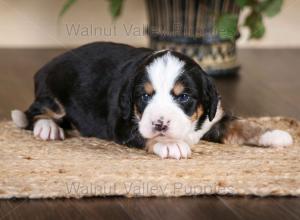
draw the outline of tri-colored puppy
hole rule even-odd
[[[143,148],[164,158],[188,158],[191,154],[191,147],[202,139],[215,142],[235,144],[243,144],[267,147],[283,147],[291,145],[293,141],[289,133],[279,130],[266,130],[245,120],[233,117],[225,113],[215,86],[198,64],[186,56],[176,52],[165,50],[159,51],[143,48],[136,48],[122,44],[98,42],[86,45],[67,52],[52,60],[35,74],[35,100],[25,113],[18,110],[12,111],[12,119],[18,127],[33,130],[34,135],[44,140],[64,140],[64,129],[77,129],[82,136],[95,137],[114,141],[118,143],[136,147]]]

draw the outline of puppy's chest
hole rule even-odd
[[[196,130],[198,131],[190,131],[187,135],[185,141],[187,143],[190,145],[194,145],[198,143],[203,136],[205,135],[206,131],[200,130]]]

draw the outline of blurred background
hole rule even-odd
[[[65,2],[62,0],[0,0],[0,25],[1,29],[0,40],[0,47],[5,48],[18,48],[71,47],[75,47],[91,41],[115,41],[138,46],[148,46],[149,39],[142,29],[148,24],[146,6],[146,1],[140,0],[126,0],[123,4],[122,12],[119,18],[113,21],[109,9],[109,0],[78,0],[65,14],[58,23],[58,15]],[[246,28],[242,30],[242,36],[238,41],[238,46],[242,48],[273,48],[300,47],[300,0],[285,0],[280,13],[274,17],[265,19],[266,32],[263,38],[259,40],[247,40],[247,32]],[[88,34],[87,36],[83,34],[69,34],[68,29],[72,25],[91,28],[91,26],[106,29],[106,33]],[[141,30],[141,34],[133,31],[129,32],[131,27]],[[110,29],[113,31],[113,26],[116,26],[116,34],[109,35]],[[123,25],[126,25],[127,33]]]
[[[300,118],[300,99],[298,95],[300,91],[300,0],[120,0],[50,0],[0,0],[0,118],[9,117],[10,110],[15,108],[26,109],[33,99],[33,76],[37,70],[51,59],[69,49],[94,41],[113,41],[140,47],[151,47],[155,49],[162,49],[167,48],[177,50],[193,58],[212,76],[235,74],[239,76],[232,79],[214,79],[222,96],[226,107],[235,114],[246,116],[271,116],[282,115]],[[68,1],[71,5],[62,16],[58,16]],[[115,18],[111,15],[119,15]]]

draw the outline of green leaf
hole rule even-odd
[[[238,15],[229,14],[225,14],[220,17],[217,23],[217,28],[220,38],[224,40],[235,40],[235,39],[237,32]]]
[[[111,15],[114,19],[118,17],[121,13],[122,6],[123,4],[123,0],[110,0],[110,9]]]
[[[242,8],[248,4],[248,0],[235,0],[235,2],[238,6]]]
[[[263,37],[265,33],[265,27],[263,23],[262,15],[261,14],[256,12],[252,12],[246,19],[245,24],[250,30],[250,38],[252,38],[259,39]]]
[[[251,31],[251,34],[250,38],[259,39],[263,37],[265,33],[265,27],[262,21],[260,23],[259,21],[256,25],[255,29]]]
[[[62,17],[69,9],[73,4],[74,6],[74,3],[78,0],[67,0],[63,6],[59,14],[59,17]]]
[[[261,12],[265,14],[267,16],[272,17],[276,15],[280,12],[283,2],[283,0],[265,0],[260,3]]]

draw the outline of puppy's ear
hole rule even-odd
[[[123,87],[121,90],[121,92],[119,98],[119,102],[121,114],[121,117],[125,120],[131,119],[130,118],[132,113],[133,105],[133,82],[129,80]]]
[[[215,116],[217,110],[218,104],[220,98],[218,94],[217,90],[212,80],[205,74],[204,73],[202,79],[203,86],[202,84],[204,99],[203,97],[203,101],[204,107],[210,121],[212,121]]]

